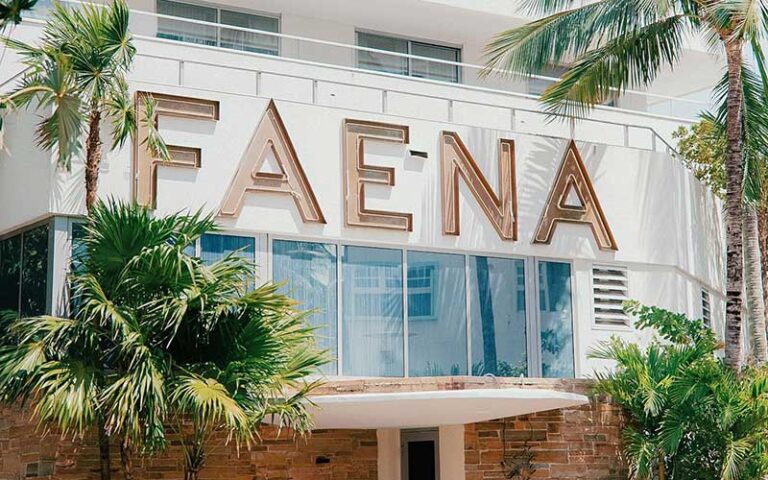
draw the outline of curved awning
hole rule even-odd
[[[589,402],[586,396],[572,393],[539,389],[501,388],[493,389],[449,390],[412,392],[336,394],[313,396],[312,400],[315,404],[312,411],[315,421],[315,428],[326,429],[349,429],[404,428],[465,424],[581,405]]]

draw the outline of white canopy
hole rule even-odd
[[[313,410],[316,428],[357,429],[427,427],[431,426],[465,424],[550,410],[576,406],[588,403],[588,397],[578,394],[548,390],[534,389],[503,388],[497,389],[448,390],[386,393],[360,393],[313,396],[312,400],[316,405]]]

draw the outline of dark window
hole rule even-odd
[[[17,235],[0,241],[0,310],[19,311],[20,276],[21,264],[21,247],[22,239],[21,235]]]
[[[45,314],[46,306],[48,274],[49,227],[45,225],[23,233],[22,260],[21,291],[20,309],[22,316],[35,316]]]
[[[36,316],[46,313],[46,307],[48,280],[49,242],[49,225],[42,225],[0,241],[0,310],[8,310],[19,313],[24,316]]]

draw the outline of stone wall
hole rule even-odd
[[[621,416],[616,406],[603,402],[595,402],[584,406],[468,425],[465,429],[465,471],[467,480],[505,479],[511,468],[533,466],[532,478],[602,480],[615,480],[626,478],[618,453]],[[375,430],[316,430],[306,438],[293,438],[289,432],[278,432],[270,426],[260,432],[261,440],[248,448],[223,445],[222,439],[215,441],[200,476],[200,480],[377,480],[377,438]],[[52,433],[43,436],[35,423],[30,421],[29,412],[18,408],[0,409],[0,480],[17,480],[36,469],[42,477],[60,480],[99,480],[98,450],[93,436],[74,441]],[[488,379],[465,377],[430,379],[382,379],[336,382],[323,387],[322,394],[365,392],[413,391],[501,387],[546,388],[582,393],[587,391],[588,383],[580,381],[525,379]],[[179,439],[170,437],[168,449],[160,455],[135,461],[136,480],[183,479],[183,456]],[[119,452],[113,448],[113,479],[123,480],[119,468]],[[530,461],[524,461],[530,453]]]

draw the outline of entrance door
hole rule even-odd
[[[438,428],[428,429],[401,430],[401,456],[402,480],[439,480],[439,457]]]

